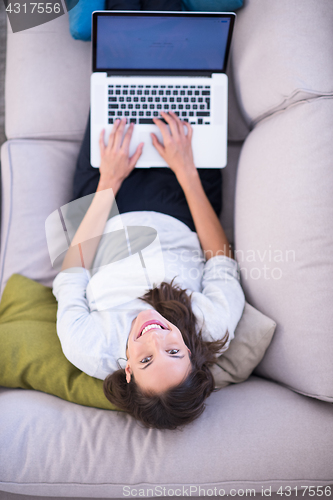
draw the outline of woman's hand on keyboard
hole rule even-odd
[[[110,133],[107,146],[105,146],[104,139],[105,130],[101,131],[99,143],[101,156],[100,173],[100,178],[98,190],[112,188],[116,191],[118,191],[123,181],[131,172],[134,168],[140,156],[141,156],[144,143],[140,143],[132,157],[129,157],[129,147],[134,125],[131,123],[123,139],[123,136],[126,123],[126,117],[121,120],[116,120]]]
[[[194,175],[197,175],[197,170],[194,164],[191,142],[193,130],[191,126],[188,122],[182,122],[176,114],[171,111],[168,113],[161,112],[163,119],[169,124],[170,130],[166,124],[157,118],[154,118],[154,122],[160,130],[164,141],[164,146],[160,143],[155,134],[151,133],[152,143],[162,157],[174,172],[181,186],[186,183],[188,178]],[[184,125],[187,127],[187,135],[185,134]]]

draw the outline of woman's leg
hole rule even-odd
[[[186,224],[193,232],[195,229],[194,223],[183,191],[173,171],[169,168],[152,167],[147,169],[141,168],[135,168],[131,173],[124,181],[116,197],[119,213],[135,211],[154,211],[166,214],[174,217]],[[199,169],[199,175],[205,192],[217,215],[220,216],[222,201],[222,177],[220,169]]]

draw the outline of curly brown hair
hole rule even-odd
[[[187,291],[173,284],[173,279],[171,283],[162,282],[159,286],[152,289],[140,299],[153,306],[155,310],[179,329],[186,345],[191,351],[191,363],[192,369],[184,381],[161,394],[148,394],[143,392],[132,376],[130,383],[126,383],[125,370],[120,369],[111,374],[104,380],[103,387],[104,393],[108,400],[120,409],[127,412],[143,423],[145,427],[161,429],[173,429],[191,422],[201,415],[205,408],[204,400],[214,391],[214,378],[209,368],[216,360],[216,356],[226,343],[229,337],[228,330],[221,340],[209,342],[203,340],[201,331],[196,334],[196,325],[197,321],[191,306],[191,295],[188,295]]]

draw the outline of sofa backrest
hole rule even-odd
[[[308,0],[265,0],[261,1],[248,1],[238,15],[233,52],[233,68],[240,105],[252,130],[245,142],[238,167],[235,212],[235,236],[237,255],[241,269],[242,283],[248,301],[277,322],[277,328],[271,345],[255,373],[274,380],[304,394],[333,402],[333,310],[332,306],[333,258],[333,171],[332,167],[333,149],[332,135],[333,125],[333,3],[329,0],[319,2]]]

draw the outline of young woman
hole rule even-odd
[[[140,144],[133,156],[129,158],[129,147],[134,124],[130,124],[125,134],[126,119],[117,120],[105,146],[103,130],[100,137],[101,164],[99,170],[82,161],[84,148],[89,149],[87,133],[79,159],[77,176],[86,169],[92,176],[81,188],[80,196],[91,189],[93,175],[97,176],[96,193],[63,261],[62,270],[54,280],[53,292],[58,301],[57,329],[64,353],[73,364],[90,375],[104,380],[104,391],[107,398],[119,408],[128,412],[148,427],[174,429],[197,418],[204,409],[204,401],[215,388],[210,368],[216,356],[227,349],[244,308],[245,300],[239,281],[238,265],[232,257],[227,239],[218,218],[205,192],[200,175],[212,188],[221,171],[196,169],[191,152],[192,128],[189,123],[181,121],[175,113],[160,113],[168,125],[159,119],[153,119],[162,134],[164,146],[153,133],[151,141],[170,168],[134,169],[145,144]],[[139,258],[137,254],[117,262],[118,266],[112,264],[98,267],[98,263],[104,258],[110,244],[100,244],[100,236],[104,231],[108,233],[119,228],[119,218],[124,226],[148,226],[156,230],[164,258],[164,281],[147,288],[144,296],[135,295]],[[114,201],[114,193],[120,214],[107,220]],[[221,181],[211,190],[212,198],[220,192]],[[88,239],[89,243],[83,259],[82,248]],[[154,265],[155,254],[153,249],[148,257]],[[119,368],[120,359],[125,359],[125,367]]]

